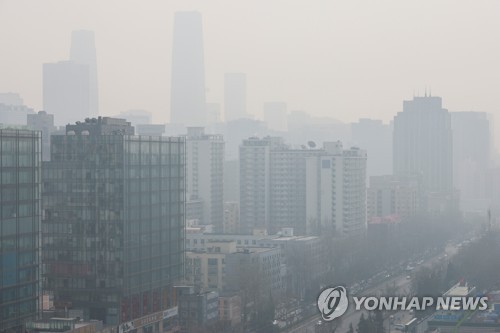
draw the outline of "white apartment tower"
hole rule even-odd
[[[202,205],[201,224],[210,224],[214,225],[216,231],[222,231],[223,219],[223,177],[224,149],[225,143],[222,135],[205,134],[203,127],[189,127],[186,139],[186,157],[187,173],[186,177],[187,195],[187,202],[196,201],[201,201]]]
[[[307,158],[306,167],[306,208],[308,232],[314,232],[314,230],[331,230],[340,235],[349,235],[361,233],[366,229],[366,178],[367,156],[365,151],[355,147],[350,149],[344,150],[341,142],[324,142],[324,155]]]

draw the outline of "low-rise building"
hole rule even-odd
[[[193,332],[197,329],[203,328],[205,329],[217,322],[219,314],[218,306],[219,302],[218,292],[213,291],[207,292],[196,292],[193,287],[177,287],[178,294],[179,314],[179,320],[181,328],[181,332]]]

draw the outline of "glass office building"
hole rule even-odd
[[[175,301],[172,291],[173,286],[181,277],[184,262],[185,148],[184,138],[149,136],[134,136],[130,123],[119,123],[118,119],[102,118],[88,120],[84,123],[66,126],[66,135],[51,136],[51,161],[44,164],[44,216],[42,222],[43,250],[43,279],[45,289],[54,292],[54,307],[61,309],[82,309],[86,319],[98,319],[112,325],[127,321],[170,308]]]
[[[39,309],[40,281],[39,274],[40,214],[41,132],[19,129],[0,129],[0,266],[0,332],[24,332],[24,323],[35,318]]]

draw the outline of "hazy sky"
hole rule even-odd
[[[63,60],[69,57],[71,30],[88,29],[95,31],[99,77],[100,109],[103,115],[112,115],[127,109],[140,108],[153,112],[155,122],[165,122],[169,118],[171,49],[174,12],[180,10],[199,10],[203,16],[204,30],[207,102],[223,102],[223,73],[232,71],[248,73],[248,111],[260,117],[263,103],[272,100],[287,101],[290,110],[301,109],[318,116],[329,116],[345,121],[353,121],[360,117],[391,119],[402,107],[402,100],[411,98],[414,92],[423,94],[425,87],[431,87],[433,95],[442,95],[445,107],[452,111],[465,110],[484,111],[497,115],[497,137],[500,137],[500,19],[500,0],[238,0],[0,0],[0,92],[20,92],[26,104],[40,110],[42,106],[42,63]]]

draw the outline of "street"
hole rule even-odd
[[[348,331],[351,323],[355,329],[360,319],[361,315],[364,311],[356,311],[352,302],[347,311],[341,318],[337,319],[332,323],[327,323],[317,324],[322,320],[319,314],[308,319],[286,331],[290,333],[305,333],[332,332],[327,329],[323,330],[319,327],[324,325],[328,329],[337,325],[335,333],[344,333]],[[383,294],[388,290],[393,290],[398,294],[406,294],[410,292],[411,284],[411,279],[407,278],[408,274],[404,273],[372,286],[355,296],[375,296]],[[456,254],[458,250],[457,245],[447,245],[445,251],[428,259],[421,264],[416,269],[423,267],[430,267],[438,262],[442,260],[446,260]],[[395,314],[395,318],[401,318],[410,319],[409,314],[400,312]],[[385,323],[389,328],[389,322]],[[396,321],[394,323],[401,323]],[[392,332],[399,332],[390,330]]]

